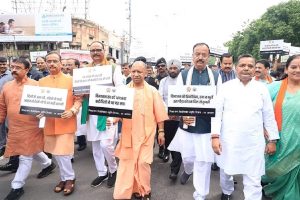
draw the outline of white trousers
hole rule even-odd
[[[262,198],[262,194],[261,177],[259,176],[251,176],[244,174],[243,175],[243,179],[244,191],[243,189],[245,200],[261,200]],[[223,169],[220,169],[220,183],[223,193],[226,194],[231,195],[234,190],[234,185],[233,176],[229,175],[226,174]]]
[[[114,155],[114,151],[113,140],[99,140],[97,141],[92,141],[93,156],[98,174],[98,176],[103,176],[107,174],[107,168],[105,164],[105,159],[106,159],[110,173],[114,173],[117,169],[117,165],[116,160]]]
[[[31,156],[26,156],[20,155],[19,158],[19,166],[16,173],[14,178],[11,184],[11,186],[13,189],[17,189],[21,188],[25,185],[25,181],[27,178],[31,170],[32,164],[33,159],[40,163],[40,164],[42,168],[43,169],[51,165],[51,161],[44,152],[40,152]]]
[[[192,159],[184,159],[183,161],[184,167],[184,171],[188,174],[194,173],[193,174],[193,183],[195,190],[193,196],[195,200],[204,200],[205,198],[209,193],[210,182],[211,168],[212,163],[210,162],[197,161],[191,162]]]
[[[75,173],[72,166],[71,160],[73,155],[54,155],[55,158],[59,167],[61,181],[72,180],[76,179],[75,178]]]

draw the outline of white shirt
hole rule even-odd
[[[270,140],[279,139],[278,130],[274,115],[273,106],[270,95],[265,85],[252,79],[246,86],[238,79],[234,79],[223,84],[218,92],[216,100],[216,117],[212,121],[212,134],[220,134],[220,141],[222,148],[221,155],[216,158],[220,167],[224,169],[226,173],[231,175],[236,174],[246,174],[254,176],[262,176],[265,172],[264,153],[266,144],[263,129],[264,128],[268,131]]]

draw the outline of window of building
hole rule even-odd
[[[116,59],[119,59],[119,50],[116,50]]]
[[[29,50],[30,46],[30,44],[17,44],[17,49],[20,50]]]
[[[109,48],[109,54],[112,55],[113,55],[113,50],[110,46]]]

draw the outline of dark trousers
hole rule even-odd
[[[87,142],[86,144],[86,136],[84,135],[80,135],[82,136],[77,136],[77,142],[79,146],[86,146]]]
[[[165,154],[169,154],[169,152],[171,152],[172,160],[171,165],[170,163],[171,168],[171,172],[174,172],[176,175],[179,172],[182,161],[181,155],[180,152],[172,151],[169,151],[167,148],[173,139],[176,133],[179,126],[179,121],[171,120],[168,120],[164,121],[165,140]]]

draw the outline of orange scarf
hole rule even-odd
[[[282,129],[282,105],[285,95],[287,88],[288,81],[286,77],[282,82],[278,93],[277,99],[276,99],[274,111],[275,111],[275,117],[279,131],[283,130]]]
[[[267,74],[266,79],[268,82],[268,83],[272,83],[273,81],[272,77],[269,75],[268,76]],[[256,78],[254,79],[258,81],[260,79],[258,77],[254,77]]]

